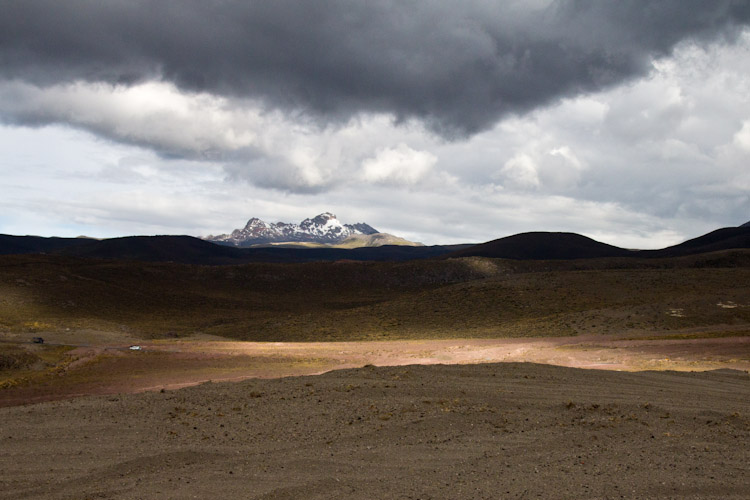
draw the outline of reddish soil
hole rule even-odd
[[[627,371],[655,370],[700,371],[723,368],[750,371],[750,336],[684,339],[660,338],[627,339],[598,336],[586,336],[524,339],[467,339],[367,342],[295,343],[269,343],[199,340],[166,340],[142,343],[140,351],[130,351],[127,345],[98,345],[77,348],[69,353],[76,360],[68,365],[65,372],[0,391],[0,407],[96,394],[134,393],[152,390],[181,388],[209,381],[236,381],[252,378],[272,378],[317,374],[337,369],[361,367],[367,365],[384,366],[513,362],[530,362],[579,368]]]

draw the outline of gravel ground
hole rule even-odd
[[[0,409],[0,499],[51,498],[58,499],[327,498],[750,498],[750,375],[745,371],[681,372],[620,372],[578,369],[526,363],[375,367],[336,371],[316,376],[204,384],[179,390],[89,397]]]

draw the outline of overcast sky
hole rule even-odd
[[[430,244],[484,241],[525,231],[572,231],[627,248],[658,248],[750,219],[750,0],[513,0],[503,1],[321,0],[0,0],[0,233],[107,237],[140,234],[219,234],[243,226],[250,217],[293,223],[329,210],[345,223],[366,222],[382,231]]]

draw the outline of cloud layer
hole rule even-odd
[[[599,90],[649,72],[651,58],[664,56],[683,40],[734,36],[737,27],[750,20],[750,2],[727,0],[605,0],[421,2],[414,1],[280,0],[271,2],[236,0],[113,0],[101,3],[84,0],[28,0],[4,3],[0,23],[0,65],[4,78],[26,81],[42,87],[80,81],[128,85],[156,80],[170,82],[185,91],[260,101],[266,108],[306,114],[324,122],[344,122],[361,113],[387,113],[399,120],[417,119],[446,137],[463,136],[485,130],[510,113],[522,113],[565,97]]]

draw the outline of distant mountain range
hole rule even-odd
[[[262,244],[299,242],[325,244],[338,244],[353,236],[364,236],[378,234],[377,230],[366,223],[342,224],[335,215],[329,212],[325,212],[312,218],[305,219],[299,224],[281,222],[273,223],[268,223],[257,218],[251,218],[243,229],[236,229],[229,234],[224,234],[216,236],[210,235],[204,238],[205,240],[224,245],[238,247],[248,247]]]
[[[0,254],[43,254],[87,258],[116,259],[210,265],[243,264],[253,262],[300,262],[349,260],[360,261],[401,261],[434,258],[486,257],[520,260],[564,260],[610,258],[640,258],[644,259],[681,257],[734,249],[750,249],[750,223],[743,226],[719,229],[680,244],[657,250],[629,250],[602,243],[575,233],[535,232],[518,234],[476,245],[420,246],[393,245],[391,239],[379,237],[382,233],[350,235],[341,240],[354,237],[369,240],[380,239],[384,246],[367,246],[357,243],[357,248],[318,247],[310,243],[310,247],[262,246],[239,248],[231,244],[218,244],[188,236],[138,236],[97,240],[82,238],[47,238],[32,236],[0,235]],[[321,214],[321,219],[304,227],[318,227],[319,233],[326,234],[328,228],[341,227],[336,233],[341,236],[346,225],[327,224],[336,217],[331,214]],[[325,222],[320,222],[329,215]]]

